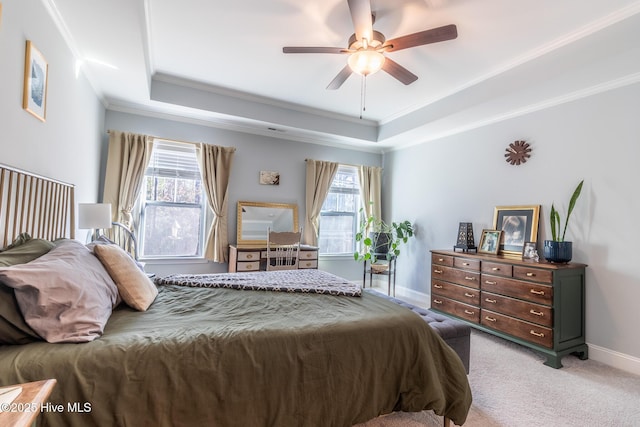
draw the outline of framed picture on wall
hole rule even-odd
[[[503,231],[500,242],[499,253],[509,256],[517,257],[521,257],[526,242],[537,243],[538,228],[540,205],[525,205],[523,206],[496,206],[494,213],[494,229]]]
[[[276,171],[260,171],[259,182],[263,185],[279,185],[280,181],[280,173]]]
[[[47,88],[48,86],[48,63],[42,54],[33,44],[29,39],[26,43],[25,63],[23,97],[23,108],[40,120],[44,122],[46,118]]]
[[[499,244],[502,233],[502,230],[491,230],[483,229],[478,250],[479,253],[497,254],[499,249]]]

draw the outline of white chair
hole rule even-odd
[[[268,229],[267,248],[267,260],[266,271],[283,270],[291,270],[298,269],[300,246],[302,232],[275,232]]]

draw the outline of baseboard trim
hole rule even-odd
[[[403,297],[409,299],[411,303],[420,307],[425,308],[429,308],[430,304],[430,295],[428,294],[404,287],[396,287],[395,291],[397,297],[401,298]]]
[[[589,350],[589,358],[591,359],[636,375],[640,375],[640,359],[623,353],[618,352],[599,346],[593,344],[587,343]]]

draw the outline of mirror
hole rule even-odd
[[[267,203],[239,201],[237,208],[237,246],[251,246],[266,247],[267,239],[267,231],[270,227],[273,231],[295,231],[299,230],[298,219],[298,208],[296,204]]]

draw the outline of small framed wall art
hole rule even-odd
[[[523,253],[525,242],[531,242],[535,244],[537,241],[538,228],[540,205],[526,205],[524,206],[496,206],[494,213],[494,229],[503,231],[500,243],[499,253],[506,255],[506,256],[521,257]]]
[[[499,245],[502,232],[501,230],[491,230],[483,229],[478,250],[479,253],[497,254],[499,249]]]
[[[48,84],[48,63],[42,54],[33,44],[29,39],[26,43],[25,63],[23,97],[23,108],[40,120],[44,122],[46,118],[47,90]]]
[[[280,181],[280,173],[275,171],[260,171],[260,176],[259,180],[260,184],[265,185],[279,185]]]

